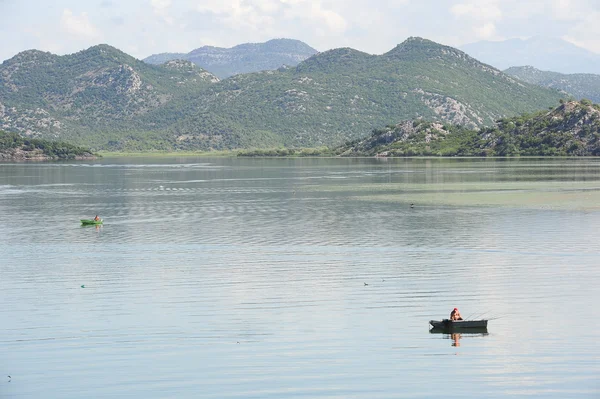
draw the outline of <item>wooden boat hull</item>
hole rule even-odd
[[[455,334],[478,335],[487,335],[488,333],[487,327],[465,328],[438,328],[434,327],[429,330],[429,334]]]
[[[483,329],[487,329],[488,320],[457,320],[453,321],[448,319],[445,319],[440,321],[434,320],[430,320],[429,324],[435,329],[450,330],[458,330]]]

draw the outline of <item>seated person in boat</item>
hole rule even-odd
[[[100,221],[100,219],[98,215],[97,214],[93,220],[96,221]]]
[[[454,308],[450,315],[450,320],[463,320],[463,319],[460,314],[459,310],[456,308]]]

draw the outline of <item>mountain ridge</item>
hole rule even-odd
[[[211,72],[221,79],[243,73],[257,72],[263,70],[274,70],[284,65],[295,66],[301,61],[319,52],[302,41],[291,39],[273,39],[262,43],[244,43],[228,48],[212,46],[203,46],[186,53],[162,53],[146,57],[143,61],[152,64],[160,64],[175,59],[185,59]]]
[[[161,65],[149,65],[105,44],[67,56],[52,56],[33,53],[17,56],[0,65],[0,128],[30,136],[66,139],[98,149],[117,151],[219,149],[279,146],[311,146],[334,145],[363,136],[373,128],[406,119],[422,119],[480,127],[493,124],[498,118],[546,108],[556,103],[564,94],[523,82],[476,60],[459,50],[420,38],[411,38],[383,55],[372,55],[348,48],[336,49],[316,54],[293,67],[236,75],[220,81],[213,75],[187,61],[170,61]]]
[[[568,93],[578,99],[589,99],[596,103],[600,103],[600,75],[580,73],[581,74],[564,74],[556,72],[540,70],[531,66],[526,66],[522,67],[511,67],[504,71],[506,73],[528,83],[539,85],[545,87],[557,89]]]

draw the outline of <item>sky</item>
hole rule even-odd
[[[205,45],[228,47],[243,43],[262,42],[275,38],[288,38],[301,40],[319,51],[342,47],[350,47],[373,54],[382,54],[411,36],[418,36],[455,47],[483,40],[500,40],[538,36],[561,38],[593,52],[600,53],[600,0],[0,0],[0,33],[3,38],[0,50],[0,62],[24,50],[37,49],[61,55],[73,53],[101,43],[109,44],[139,59],[161,52],[187,52]]]

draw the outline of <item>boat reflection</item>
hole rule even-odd
[[[452,347],[460,347],[460,340],[465,337],[482,337],[488,335],[488,331],[486,327],[481,328],[457,329],[437,328],[433,328],[428,331],[432,334],[443,334],[445,339],[452,339]]]
[[[459,333],[453,333],[452,335],[451,333],[451,338],[453,341],[452,346],[456,346],[456,347],[460,346],[460,342],[461,334]]]
[[[100,231],[102,227],[102,225],[100,224],[93,225],[89,224],[83,224],[79,227],[84,228],[88,228],[92,226],[94,226],[96,231]]]

